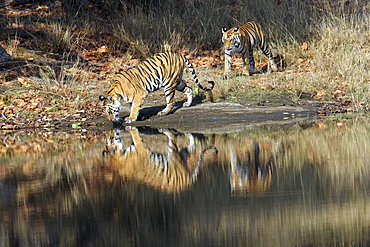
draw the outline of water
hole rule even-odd
[[[370,246],[370,168],[370,155],[369,120],[365,118],[349,119],[294,123],[284,126],[271,126],[247,127],[243,132],[205,134],[197,133],[181,133],[175,130],[139,128],[93,131],[89,130],[57,131],[46,130],[7,132],[2,133],[0,172],[0,246]]]

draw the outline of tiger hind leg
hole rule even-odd
[[[266,44],[264,47],[260,46],[261,49],[265,56],[267,56],[269,58],[268,67],[267,69],[268,73],[275,72],[279,71],[278,70],[277,59],[277,57],[274,57],[268,45]]]
[[[187,100],[183,105],[184,107],[188,107],[191,106],[193,99],[192,89],[191,88],[187,86],[185,82],[181,80],[176,87],[176,91],[177,90],[187,95]]]
[[[193,99],[192,89],[190,87],[186,87],[183,92],[183,93],[187,95],[187,100],[183,105],[184,107],[188,107],[191,106]]]
[[[273,72],[277,72],[278,71],[278,67],[275,60],[277,58],[271,57],[269,59],[268,67],[268,71],[269,73]]]

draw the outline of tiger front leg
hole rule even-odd
[[[146,94],[139,94],[141,95],[136,95],[133,100],[131,105],[131,109],[129,117],[126,117],[125,120],[126,123],[130,123],[136,121],[138,116],[139,110],[143,102],[146,97]]]
[[[225,52],[225,58],[224,69],[224,73],[223,78],[225,79],[229,79],[230,76],[229,76],[231,69],[232,59],[232,55]]]
[[[243,74],[251,76],[255,73],[255,63],[253,53],[253,48],[250,48],[248,53],[248,57],[247,58],[246,53],[244,54],[243,55],[244,65],[245,65]],[[246,63],[247,65],[247,59],[249,60],[249,70],[247,74],[247,68]]]

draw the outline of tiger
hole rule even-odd
[[[102,152],[103,156],[110,156],[112,167],[115,167],[121,177],[134,180],[160,190],[167,193],[179,192],[185,190],[195,183],[205,154],[209,150],[214,150],[214,155],[217,155],[217,149],[212,146],[208,146],[200,151],[196,151],[196,142],[194,136],[189,133],[184,134],[188,140],[188,145],[185,149],[180,149],[177,143],[177,139],[173,130],[165,129],[161,129],[159,132],[167,136],[168,140],[167,149],[167,153],[163,154],[152,151],[143,141],[139,134],[139,130],[134,127],[124,129],[130,133],[133,144],[126,149],[120,136],[124,128],[117,128],[111,131],[106,140],[106,149]]]
[[[249,60],[249,75],[252,75],[255,69],[255,63],[253,55],[253,47],[257,44],[265,55],[269,58],[268,71],[278,71],[278,68],[274,58],[261,27],[258,23],[252,21],[239,26],[234,27],[228,30],[224,27],[222,30],[222,40],[224,47],[225,57],[224,74],[224,78],[229,78],[229,74],[231,69],[232,59],[232,55],[236,53],[240,53],[243,57],[244,67],[243,74],[246,74],[247,54],[248,52]]]
[[[131,103],[130,115],[123,120],[128,124],[137,120],[139,110],[144,100],[148,94],[157,90],[163,87],[167,104],[165,108],[157,114],[161,116],[169,114],[172,110],[174,106],[174,99],[175,89],[187,95],[187,100],[182,106],[189,107],[192,103],[193,97],[192,90],[182,79],[182,75],[186,65],[191,73],[195,82],[199,88],[205,91],[209,91],[213,89],[214,85],[213,81],[207,82],[212,85],[208,88],[203,87],[199,82],[192,64],[181,54],[170,52],[164,53],[159,53],[145,60],[137,66],[128,69],[120,73],[115,74],[113,81],[108,90],[106,96],[100,95],[99,98],[103,102],[103,106],[109,120],[115,122],[122,122],[118,115],[121,108],[121,100]]]

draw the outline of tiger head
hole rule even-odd
[[[227,53],[233,53],[235,49],[235,48],[239,46],[241,42],[240,37],[240,31],[238,27],[236,27],[228,30],[225,28],[222,29],[223,36],[222,37],[222,41],[224,45],[225,51]]]
[[[115,122],[119,122],[122,120],[118,117],[119,111],[120,111],[122,106],[120,102],[120,96],[119,96],[115,93],[111,94],[113,95],[108,95],[106,96],[100,95],[99,98],[100,101],[103,101],[103,107],[105,108],[105,112],[107,115],[108,120]]]

